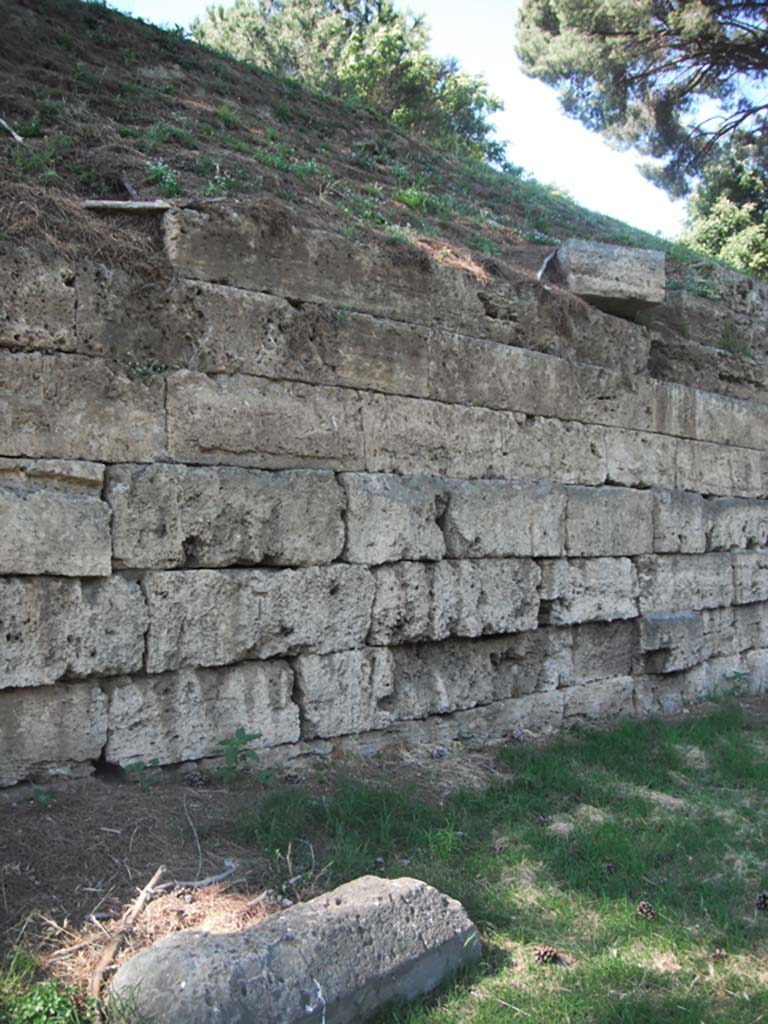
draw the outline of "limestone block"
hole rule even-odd
[[[768,642],[768,601],[750,604],[740,605],[733,608],[735,638],[733,648],[734,653],[752,648],[763,648]]]
[[[696,432],[693,436],[700,440],[762,450],[768,448],[768,408],[757,403],[744,401],[721,395],[712,394],[702,390],[692,390],[695,407]]]
[[[703,660],[708,655],[702,650],[703,628],[703,618],[700,612],[661,613],[644,615],[640,621],[640,639],[641,649],[648,654],[645,659],[645,669],[652,674],[662,674],[680,671],[689,668]]]
[[[331,562],[340,555],[344,542],[342,493],[330,471],[308,470],[270,472],[229,467],[193,467],[157,464],[149,466],[110,466],[106,496],[113,513],[113,553],[118,567],[157,568],[267,564],[297,566]]]
[[[412,1000],[430,991],[461,966],[477,961],[481,955],[480,936],[461,905],[421,881],[363,876],[307,903],[297,905],[241,932],[219,933],[183,932],[164,938],[122,965],[112,982],[111,995],[128,999],[144,1018],[171,1024],[209,1024],[213,1019],[230,1022],[259,1020],[259,1024],[298,1024],[305,1021],[357,1024],[378,1016],[389,1002]]]
[[[107,762],[124,766],[138,762],[168,764],[222,755],[221,742],[233,736],[238,728],[259,736],[247,746],[256,750],[299,741],[299,707],[292,701],[293,673],[285,661],[245,663],[230,667],[206,670],[189,669],[148,677],[119,678],[104,685],[108,700],[108,736],[105,754]]]
[[[653,551],[653,498],[649,492],[613,487],[569,487],[567,491],[566,532],[566,549],[569,556],[629,556]]]
[[[406,645],[391,649],[392,691],[381,704],[381,710],[388,713],[392,722],[447,714],[535,693],[544,694],[568,683],[571,675],[571,639],[568,630],[542,629],[515,635],[474,640],[453,640],[440,643]]]
[[[433,477],[415,476],[407,477],[385,474],[343,474],[340,478],[346,497],[346,523],[347,535],[344,558],[352,562],[374,565],[401,560],[436,560],[445,556],[446,546],[438,521],[448,503],[445,494],[447,482]]]
[[[640,610],[642,614],[653,612],[672,612],[729,606],[732,602],[734,593],[729,553],[713,553],[698,555],[676,555],[642,556],[636,560],[640,589]]]
[[[564,691],[551,690],[499,701],[452,715],[449,720],[452,737],[471,745],[481,746],[500,741],[521,733],[534,738],[540,738],[557,734],[563,727]]]
[[[302,652],[326,653],[362,646],[369,627],[373,594],[373,577],[363,567],[336,565],[289,570],[201,570],[148,573],[142,582],[150,613],[150,626],[147,639],[147,671],[154,674],[187,666],[211,666]]]
[[[563,539],[565,500],[564,489],[552,485],[500,480],[482,480],[465,482],[453,481],[448,486],[448,502],[442,522],[448,554],[451,558],[520,557],[551,557],[563,554]]]
[[[653,491],[654,504],[653,513],[654,539],[654,551],[658,553],[703,553],[706,549],[707,506],[701,495],[679,490],[667,490]]]
[[[766,485],[763,453],[746,448],[691,441],[679,441],[677,451],[677,488],[707,495],[742,497],[765,497]]]
[[[392,655],[389,650],[368,649],[325,655],[304,655],[297,658],[294,664],[297,684],[297,699],[302,712],[302,736],[306,739],[321,737],[330,738],[345,734],[385,728],[393,717],[383,704],[393,691]]]
[[[762,550],[733,553],[733,603],[741,605],[768,600],[768,550]]]
[[[160,375],[141,380],[131,380],[101,360],[74,355],[0,352],[0,435],[3,439],[3,455],[30,458],[80,459],[111,462],[128,461],[141,462],[152,461],[163,453],[165,444],[164,381]]]
[[[665,295],[665,257],[662,252],[607,244],[572,237],[559,247],[544,276],[561,282],[575,294],[606,312],[619,316],[633,318],[639,313],[663,302]]]
[[[635,571],[631,560],[626,558],[598,558],[594,559],[556,559],[542,563],[542,581],[540,594],[542,602],[542,618],[551,625],[566,625],[591,621],[608,621],[633,618],[638,615],[637,599],[638,587]]]
[[[757,694],[764,694],[768,688],[768,649],[764,648],[757,650],[751,651],[744,656],[744,669],[748,676],[747,686],[750,693]]]
[[[170,453],[180,461],[248,466],[269,469],[298,467],[334,469],[362,469],[364,460],[358,397],[349,390],[283,383],[244,376],[209,377],[190,371],[179,371],[168,378],[168,427]]]
[[[714,499],[706,503],[707,521],[707,541],[710,550],[727,550],[762,547],[768,546],[768,501],[736,499]]]
[[[637,646],[637,625],[635,621],[591,622],[572,629],[572,680],[563,681],[560,685],[578,685],[600,679],[628,676],[632,673],[633,661]]]
[[[75,320],[76,302],[73,267],[65,259],[49,256],[45,257],[31,249],[15,246],[3,251],[0,261],[0,292],[3,296],[3,303],[0,309],[0,347],[11,347],[17,349],[43,349],[72,350],[75,346]]]
[[[450,636],[479,636],[490,633],[513,633],[535,628],[537,623],[539,570],[531,560],[497,559],[486,561],[451,561],[436,563],[403,562],[374,569],[376,588],[369,642],[375,645],[444,639]]]
[[[58,687],[30,690],[22,689],[0,690],[0,788],[26,780],[42,783],[56,778],[91,774],[94,763],[99,757],[107,737],[106,699],[99,687],[84,683],[69,683]]]
[[[685,443],[674,438],[661,435],[630,430],[606,429],[605,438],[607,482],[635,488],[647,488],[651,487],[672,488],[676,486],[677,473],[676,468],[678,445]]]
[[[111,572],[110,509],[99,497],[105,467],[94,463],[47,460],[0,459],[0,574],[43,574],[63,576],[108,576]]]
[[[0,577],[0,632],[6,640],[0,648],[0,689],[50,685],[60,679],[119,674],[141,670],[144,651],[144,636],[147,626],[147,610],[139,584],[119,577],[101,581],[83,582],[46,577]]]
[[[634,715],[634,681],[630,676],[603,679],[571,687],[563,691],[564,699],[564,724],[572,724],[573,720],[601,721]]]

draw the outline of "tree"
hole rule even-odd
[[[490,92],[484,78],[461,72],[455,59],[438,59],[428,52],[429,34],[423,18],[395,10],[392,0],[234,0],[232,7],[209,6],[205,19],[192,22],[193,37],[199,42],[266,67],[274,73],[299,79],[309,86],[377,108],[400,127],[417,131],[443,146],[499,162],[504,158],[504,146],[492,138],[493,128],[487,116],[502,108],[501,101]]]
[[[664,163],[643,169],[647,175],[675,195],[685,195],[708,162],[731,137],[760,134],[768,125],[768,5],[762,0],[589,0],[523,0],[519,15],[517,48],[525,73],[561,88],[561,101],[566,111],[620,144],[633,144],[642,152]]]

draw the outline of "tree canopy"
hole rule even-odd
[[[265,67],[274,73],[298,79],[309,86],[377,108],[398,126],[419,132],[447,148],[463,151],[498,162],[504,159],[504,146],[494,138],[489,115],[503,107],[500,100],[490,92],[484,77],[461,72],[455,58],[438,59],[428,52],[429,34],[423,18],[396,10],[391,0],[235,0],[231,7],[209,6],[205,18],[194,21],[191,30],[196,41]]]
[[[732,143],[745,146],[768,126],[768,5],[762,0],[589,0],[522,0],[519,16],[517,50],[526,73],[560,89],[564,110],[619,143],[631,144],[661,162],[644,169],[647,175],[675,195],[685,195],[704,170]]]

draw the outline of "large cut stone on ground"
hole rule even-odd
[[[625,247],[578,239],[568,239],[542,268],[541,277],[564,285],[577,295],[601,309],[615,315],[632,318],[639,312],[664,302],[666,278],[664,254],[657,251]]]
[[[479,934],[461,905],[420,881],[408,878],[390,880],[367,876],[342,886],[328,894],[292,908],[242,932],[230,934],[187,932],[167,937],[121,966],[112,984],[112,997],[129,1002],[141,1016],[158,1024],[290,1024],[297,1023],[357,1024],[374,1016],[388,1001],[413,999],[434,989],[452,971],[481,957]]]

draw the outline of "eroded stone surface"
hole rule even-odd
[[[733,591],[731,557],[726,552],[698,555],[642,556],[636,562],[640,587],[640,609],[643,614],[650,612],[673,612],[726,606],[732,603]]]
[[[606,244],[583,239],[571,238],[561,245],[543,275],[559,281],[580,297],[603,310],[618,316],[631,317],[663,302],[665,295],[665,258],[663,252]]]
[[[325,1019],[336,1024],[357,1024],[377,1014],[388,1001],[413,999],[432,990],[452,971],[481,957],[480,937],[461,905],[420,881],[404,878],[392,880],[366,876],[239,932],[219,934],[187,932],[169,936],[135,956],[119,969],[112,984],[111,994],[128,1000],[147,1018],[170,1024],[210,1024],[212,1017],[234,1024],[257,1020],[262,1024],[294,1024]]]
[[[654,550],[658,553],[703,553],[706,549],[707,506],[701,495],[679,490],[656,490],[654,494],[653,522],[654,526]]]
[[[638,614],[638,583],[632,560],[625,558],[597,558],[593,559],[557,559],[542,563],[541,601],[547,604],[542,610],[544,619],[551,625],[565,625],[593,621],[609,621],[633,618]]]
[[[448,500],[442,522],[448,554],[451,558],[552,557],[563,553],[564,514],[566,497],[563,489],[551,485],[498,480],[481,480],[465,482],[451,482],[447,490]]]
[[[393,716],[383,705],[383,701],[393,693],[393,677],[392,654],[388,649],[366,649],[326,655],[305,655],[296,659],[297,697],[302,710],[302,734],[304,738],[331,737],[387,727]]]
[[[651,552],[653,548],[653,499],[650,493],[615,487],[586,488],[573,487],[567,489],[566,536],[566,547],[568,556],[629,556]]]

